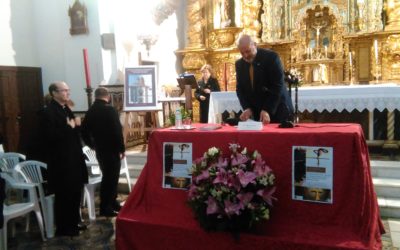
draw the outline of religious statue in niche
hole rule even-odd
[[[69,7],[68,15],[69,15],[71,24],[70,33],[71,35],[84,34],[88,33],[87,20],[87,10],[85,5],[80,3],[79,0],[76,0],[72,7]]]
[[[235,22],[234,18],[235,14],[235,1],[233,0],[218,0],[216,5],[215,7],[217,12],[215,13],[218,18],[219,16],[219,23],[215,23],[215,27],[218,28],[234,27],[235,26]]]
[[[397,0],[386,0],[385,5],[384,3],[384,8],[387,20],[385,30],[398,30],[398,29],[400,22],[400,2]]]

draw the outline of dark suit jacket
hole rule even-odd
[[[198,86],[195,92],[195,98],[199,101],[200,105],[200,122],[202,123],[206,123],[208,122],[208,118],[209,104],[210,95],[209,93],[205,93],[203,90],[207,88],[211,90],[211,92],[216,92],[220,91],[220,86],[219,88],[218,80],[215,78],[210,77],[207,83],[205,83],[203,79],[198,82]],[[201,95],[205,97],[207,98],[203,101],[199,99]]]
[[[121,153],[125,152],[125,149],[122,131],[122,127],[120,122],[118,113],[115,108],[108,104],[103,100],[96,99],[94,103],[88,111],[82,124],[82,137],[85,143],[90,147],[95,149],[97,153]]]
[[[271,118],[271,122],[278,123],[292,118],[293,112],[293,106],[284,81],[284,74],[282,65],[280,60],[278,54],[270,50],[258,48],[256,56],[252,63],[254,71],[253,80],[253,87],[251,86],[249,69],[251,65],[242,58],[236,61],[235,65],[236,69],[237,87],[236,89],[237,95],[243,110],[249,108],[253,111],[254,120],[259,120],[259,117],[261,110],[267,111]]]
[[[40,112],[40,133],[44,141],[45,153],[45,161],[48,165],[48,182],[51,189],[65,190],[69,190],[73,189],[78,190],[82,189],[84,183],[87,183],[88,177],[84,155],[82,151],[82,146],[80,140],[79,131],[79,127],[71,128],[67,123],[67,117],[74,118],[72,111],[67,106],[63,107],[58,103],[56,101],[52,100],[49,105]]]

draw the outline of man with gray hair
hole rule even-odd
[[[125,149],[122,131],[122,127],[120,122],[118,113],[115,108],[108,104],[110,101],[110,95],[107,89],[103,87],[98,87],[95,92],[95,102],[89,109],[82,124],[82,137],[85,143],[96,151],[96,155],[103,175],[100,190],[100,215],[102,216],[111,217],[116,216],[120,208],[120,204],[116,201],[117,195],[117,189],[120,172],[121,160],[125,155]]]
[[[237,86],[236,89],[237,95],[243,110],[240,119],[245,120],[252,118],[257,121],[261,121],[265,124],[271,123],[278,123],[292,120],[293,114],[293,106],[284,81],[284,74],[281,62],[277,53],[273,51],[257,48],[256,44],[249,35],[242,35],[238,41],[238,49],[243,57],[235,62]]]

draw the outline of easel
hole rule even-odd
[[[148,143],[148,138],[151,132],[155,129],[160,127],[158,116],[158,110],[150,110],[148,111],[125,111],[123,120],[124,120],[123,132],[124,140],[126,147],[130,147],[138,145]]]

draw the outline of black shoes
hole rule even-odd
[[[118,214],[118,212],[114,210],[107,210],[103,211],[100,211],[100,216],[111,217],[116,217]]]
[[[122,206],[117,202],[116,202],[113,209],[117,212],[119,212],[121,210]]]
[[[80,223],[78,223],[77,227],[79,231],[82,231],[87,230],[87,225],[82,222]]]

